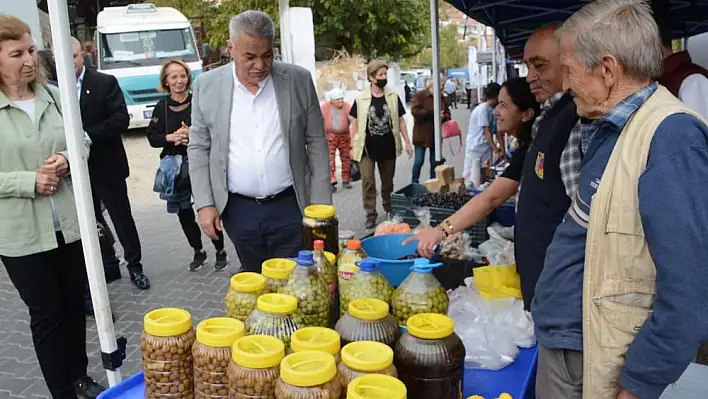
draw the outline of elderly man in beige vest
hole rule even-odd
[[[581,149],[583,160],[577,194],[549,249],[532,306],[540,346],[536,396],[540,399],[658,399],[668,385],[676,381],[691,362],[701,342],[708,338],[708,266],[705,259],[708,249],[708,127],[699,116],[679,102],[667,89],[651,81],[662,72],[663,56],[657,27],[647,4],[636,0],[597,0],[570,17],[556,34],[561,41],[561,61],[566,71],[565,88],[573,94],[578,114],[590,122],[582,126]]]

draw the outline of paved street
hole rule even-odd
[[[180,228],[176,216],[167,214],[164,205],[152,191],[154,171],[157,166],[159,151],[150,147],[145,137],[139,133],[124,137],[131,165],[129,188],[133,210],[142,245],[144,267],[152,282],[152,289],[142,292],[133,287],[126,276],[108,286],[113,312],[116,318],[115,329],[117,336],[125,336],[128,340],[127,358],[121,370],[124,379],[140,370],[139,338],[144,314],[151,309],[167,306],[183,307],[190,312],[195,324],[205,318],[222,315],[224,310],[223,299],[228,286],[228,277],[239,267],[232,245],[227,245],[231,262],[229,272],[214,273],[210,264],[194,274],[187,271],[187,264],[191,259],[192,252]],[[0,367],[0,398],[48,398],[48,391],[42,377],[32,345],[26,309],[3,267],[0,270]],[[364,221],[361,201],[361,183],[355,183],[352,190],[341,190],[334,194],[334,199],[341,228],[362,234]],[[89,375],[107,385],[105,374],[100,364],[100,349],[94,320],[89,318],[87,340],[90,365]],[[396,190],[410,183],[412,162],[404,155],[398,159],[395,183]],[[443,153],[460,175],[463,155],[452,157],[449,144],[445,143]],[[466,109],[453,110],[453,116],[464,130],[467,125],[469,113]],[[214,251],[205,236],[204,244],[212,262]],[[423,168],[421,181],[427,179],[427,161]],[[412,129],[412,119],[408,127]],[[457,142],[452,145],[457,150]]]

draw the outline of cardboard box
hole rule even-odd
[[[454,166],[450,165],[440,165],[435,168],[436,179],[437,179],[447,184],[449,184],[453,182],[455,178]]]
[[[436,179],[430,179],[424,182],[424,184],[427,190],[432,193],[443,193],[449,191],[449,185],[439,179],[435,178]]]
[[[449,192],[451,193],[464,194],[467,192],[467,188],[463,178],[459,178],[454,180],[453,181],[453,182],[449,184]]]

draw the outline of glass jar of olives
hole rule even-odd
[[[407,332],[399,339],[394,349],[394,363],[398,369],[399,379],[407,386],[409,399],[428,399],[433,397],[437,399],[459,399],[462,391],[464,370],[465,348],[461,340],[454,332],[454,321],[445,315],[429,313],[414,315],[407,320]]]
[[[348,386],[346,399],[407,399],[407,390],[405,385],[399,380],[391,376],[378,374],[367,374],[356,378],[350,382]]]
[[[245,335],[244,324],[238,320],[226,317],[205,319],[197,325],[196,340],[192,348],[194,367],[194,377],[195,399],[228,399],[228,385],[227,368],[232,355],[232,346],[235,341]]]
[[[340,335],[343,346],[358,341],[373,341],[380,342],[393,348],[400,335],[400,329],[397,322],[389,313],[389,305],[385,302],[372,298],[366,299],[358,299],[351,302],[347,313],[344,313],[338,322],[335,329]]]
[[[246,332],[249,335],[267,335],[275,337],[281,340],[285,345],[285,349],[289,348],[292,333],[299,328],[298,324],[294,321],[292,316],[297,309],[297,299],[291,295],[279,294],[264,294],[258,298],[256,309],[245,322]]]
[[[293,260],[281,258],[275,258],[264,261],[262,265],[262,274],[266,279],[266,284],[263,292],[264,294],[271,293],[281,293],[286,284],[291,272],[296,265],[297,264]]]
[[[265,277],[257,273],[249,272],[242,272],[231,277],[230,282],[230,288],[225,298],[226,310],[226,316],[244,321],[248,318],[256,306],[256,302],[259,296],[263,293],[266,283]]]
[[[304,351],[288,355],[281,361],[280,377],[276,384],[275,399],[339,399],[341,394],[340,382],[336,379],[337,369],[334,357],[328,353],[315,351]]]
[[[192,346],[195,340],[195,335],[192,325],[191,315],[187,311],[177,308],[162,308],[151,311],[144,316],[144,329],[141,335],[142,369],[144,373],[145,399],[169,398],[174,399],[193,399],[193,367]]]
[[[282,341],[274,337],[262,335],[252,335],[241,338],[234,342],[232,350],[232,357],[228,367],[229,391],[229,399],[273,399],[275,395],[275,386],[280,374],[280,364],[285,354],[285,348]]]
[[[307,250],[299,252],[297,260],[297,266],[293,269],[283,290],[283,293],[296,297],[298,301],[298,308],[293,317],[299,327],[307,327],[311,326],[328,327],[331,319],[330,310],[331,303],[328,289],[324,279],[320,275],[315,265],[312,252]]]
[[[347,387],[352,380],[360,376],[367,374],[381,374],[393,377],[397,377],[396,369],[393,363],[394,354],[392,349],[388,346],[379,342],[369,341],[360,341],[347,344],[341,351],[342,361],[338,367],[338,377],[342,386],[343,393],[342,397],[346,397]]]
[[[325,250],[337,254],[339,253],[339,222],[336,216],[336,208],[331,205],[318,205],[307,206],[304,210],[304,217],[302,222],[303,228],[303,244],[305,248],[312,250],[312,246],[315,240],[322,240],[325,245]]]
[[[291,348],[293,352],[312,351],[319,351],[328,353],[334,356],[337,363],[339,363],[341,358],[340,356],[341,340],[340,334],[333,330],[328,328],[316,327],[306,327],[298,330],[293,333],[291,341]]]
[[[416,314],[425,313],[430,313],[447,314],[449,301],[446,291],[433,274],[433,268],[442,266],[442,263],[430,264],[430,259],[421,258],[416,259],[410,273],[400,286],[394,292],[392,299],[392,304],[393,314],[400,325],[405,326],[408,318]]]
[[[348,284],[345,292],[340,292],[341,305],[343,309],[347,309],[351,300],[363,298],[374,298],[379,299],[389,304],[393,293],[393,288],[385,277],[379,271],[380,261],[370,258],[366,258],[358,263],[359,270],[351,279]]]

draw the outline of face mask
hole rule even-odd
[[[378,80],[374,83],[380,88],[383,89],[387,84],[387,79],[376,79]]]

